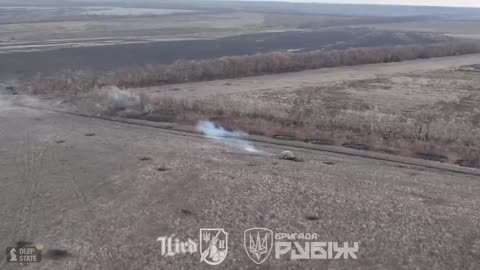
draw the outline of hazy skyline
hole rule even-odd
[[[414,5],[437,6],[441,6],[464,7],[480,7],[480,0],[244,0],[247,1],[279,1],[286,2],[319,3],[337,3],[342,4],[346,3],[351,4],[373,4],[396,5]]]

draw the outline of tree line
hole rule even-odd
[[[115,85],[122,88],[133,87],[141,87],[198,81],[233,78],[298,71],[313,69],[366,64],[397,62],[408,60],[469,54],[480,52],[480,42],[457,41],[447,43],[424,45],[385,47],[353,48],[344,50],[323,50],[304,52],[283,52],[261,53],[253,55],[235,56],[227,56],[215,59],[197,60],[180,60],[168,65],[150,65],[125,67],[102,73],[97,73],[90,71],[67,71],[48,76],[39,75],[33,82],[33,89],[35,93],[70,92],[76,93],[107,85]]]

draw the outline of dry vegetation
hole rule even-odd
[[[301,14],[265,14],[265,25],[268,27],[277,27],[279,26],[291,28],[308,29],[319,29],[327,27],[342,26],[347,26],[351,25],[355,26],[369,24],[381,24],[379,25],[404,22],[409,22],[424,21],[426,18],[422,16],[403,16],[399,17],[385,16],[350,16],[328,15],[321,15],[317,14],[313,15]]]
[[[96,113],[157,121],[193,124],[200,120],[209,119],[218,123],[231,130],[239,129],[254,134],[274,137],[278,136],[320,144],[341,145],[360,149],[377,151],[455,163],[463,166],[476,167],[480,166],[479,153],[480,131],[477,125],[452,119],[439,118],[432,110],[421,110],[408,117],[394,114],[386,114],[375,109],[362,111],[343,109],[329,109],[312,102],[308,96],[300,95],[286,108],[275,104],[259,103],[253,100],[224,96],[212,98],[177,98],[165,96],[152,96],[144,92],[120,90],[115,87],[104,87],[82,96],[77,100],[77,104],[87,104],[96,106],[84,109]]]
[[[241,56],[232,56],[215,59],[193,61],[180,60],[170,65],[150,65],[139,67],[128,67],[104,73],[97,73],[85,71],[69,71],[49,76],[38,76],[33,83],[33,89],[35,93],[61,93],[69,89],[75,93],[88,91],[95,86],[116,85],[123,88],[128,87],[140,87],[167,84],[230,78],[234,78],[267,74],[299,71],[310,69],[378,63],[396,62],[415,59],[468,54],[480,52],[480,44],[476,42],[453,42],[424,46],[408,46],[369,48],[355,48],[344,50],[326,50],[298,53],[280,52]]]
[[[28,12],[24,10],[15,12],[10,17],[0,14],[0,24],[0,37],[0,41],[17,42],[23,42],[30,41],[39,42],[59,39],[84,39],[114,37],[136,37],[147,36],[172,37],[185,35],[206,36],[215,35],[227,32],[235,33],[243,31],[262,29],[263,16],[259,14],[238,12],[214,14],[181,14],[161,16],[90,16],[70,14],[73,10],[67,9],[58,9],[58,16],[52,17],[52,14],[47,14],[45,18],[40,17],[38,22],[35,18],[35,14],[31,14],[34,10]],[[20,23],[15,23],[18,19]]]
[[[455,118],[441,118],[431,110],[420,110],[409,116],[385,113],[371,108],[367,110],[352,110],[348,108],[334,109],[314,103],[310,97],[303,95],[297,96],[288,108],[275,105],[231,97],[203,98],[194,99],[153,96],[146,93],[122,90],[106,85],[117,85],[121,88],[235,77],[301,70],[315,68],[372,63],[379,63],[440,56],[466,54],[480,51],[478,44],[472,43],[456,43],[420,47],[416,46],[389,48],[369,48],[351,49],[344,51],[320,51],[304,53],[275,53],[197,61],[179,61],[172,65],[129,68],[103,74],[74,71],[50,77],[38,77],[34,83],[34,91],[38,94],[57,94],[76,97],[72,99],[81,107],[90,112],[109,114],[158,121],[169,121],[185,123],[194,123],[201,119],[211,119],[231,129],[239,129],[255,134],[270,136],[282,135],[290,138],[318,143],[340,145],[430,159],[473,167],[480,167],[480,131],[478,125]]]

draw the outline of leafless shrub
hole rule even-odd
[[[429,111],[421,111],[411,117],[386,114],[374,109],[365,111],[344,110],[329,111],[323,107],[314,105],[307,99],[301,98],[294,103],[291,108],[279,107],[273,104],[260,104],[250,100],[231,97],[201,98],[197,99],[172,97],[159,95],[153,96],[138,91],[125,93],[120,95],[133,102],[124,111],[129,111],[136,117],[160,121],[170,121],[193,124],[200,120],[208,119],[213,120],[230,129],[241,129],[253,134],[257,134],[269,136],[280,135],[289,135],[300,140],[316,139],[320,138],[332,140],[338,145],[345,143],[358,143],[368,145],[371,150],[389,151],[412,156],[422,153],[432,153],[450,158],[452,162],[461,159],[470,160],[477,160],[480,153],[480,129],[467,122],[449,119],[435,118]],[[106,95],[104,91],[122,91],[112,88],[97,90],[95,100],[104,106],[103,113],[123,115],[111,103],[117,103],[117,99],[112,99],[110,95]],[[304,108],[299,111],[295,108]]]
[[[71,95],[76,96],[82,93],[87,92],[91,90],[96,86],[97,82],[97,77],[95,73],[90,71],[78,70],[68,70],[49,76],[45,77],[41,75],[37,75],[33,80],[33,94],[44,94],[67,95]]]
[[[480,52],[480,44],[475,42],[452,42],[430,45],[363,48],[355,48],[344,50],[325,50],[297,53],[279,52],[241,56],[232,56],[215,59],[193,61],[181,60],[169,65],[151,65],[121,68],[101,74],[83,71],[68,71],[45,77],[39,76],[33,83],[34,92],[39,94],[52,93],[66,93],[76,95],[94,88],[109,85],[116,85],[121,88],[130,87],[141,87],[166,84],[229,78],[296,71],[341,66],[393,62],[415,59],[467,54]]]
[[[480,155],[480,129],[469,122],[460,122],[455,119],[440,118],[429,111],[420,111],[408,117],[397,115],[388,115],[374,109],[362,111],[316,106],[309,97],[297,98],[290,109],[272,104],[261,104],[251,101],[229,97],[221,97],[210,99],[189,99],[160,96],[152,96],[139,91],[124,91],[108,85],[116,85],[122,88],[206,80],[305,70],[319,68],[396,61],[473,53],[480,52],[480,45],[476,43],[449,43],[426,46],[415,46],[384,48],[359,48],[340,51],[319,51],[300,53],[273,53],[244,56],[224,57],[217,59],[194,61],[178,61],[171,65],[150,65],[142,67],[124,68],[102,74],[83,71],[68,71],[52,76],[36,78],[33,83],[34,94],[57,94],[73,96],[79,103],[94,104],[95,113],[115,114],[130,117],[136,117],[159,121],[172,121],[192,123],[200,119],[208,118],[219,122],[228,128],[240,128],[250,133],[268,135],[289,134],[298,139],[327,138],[334,140],[338,144],[353,142],[367,144],[373,149],[395,149],[406,155],[421,152],[429,152],[440,153],[452,159],[456,157],[476,161]]]

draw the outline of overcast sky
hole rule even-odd
[[[262,0],[265,1],[273,1],[296,2],[305,2],[310,3],[314,2],[325,3],[354,3],[359,4],[357,3],[364,4],[386,4],[409,5],[417,5],[440,6],[452,6],[475,7],[480,7],[480,0]],[[246,0],[251,1],[253,0]]]

